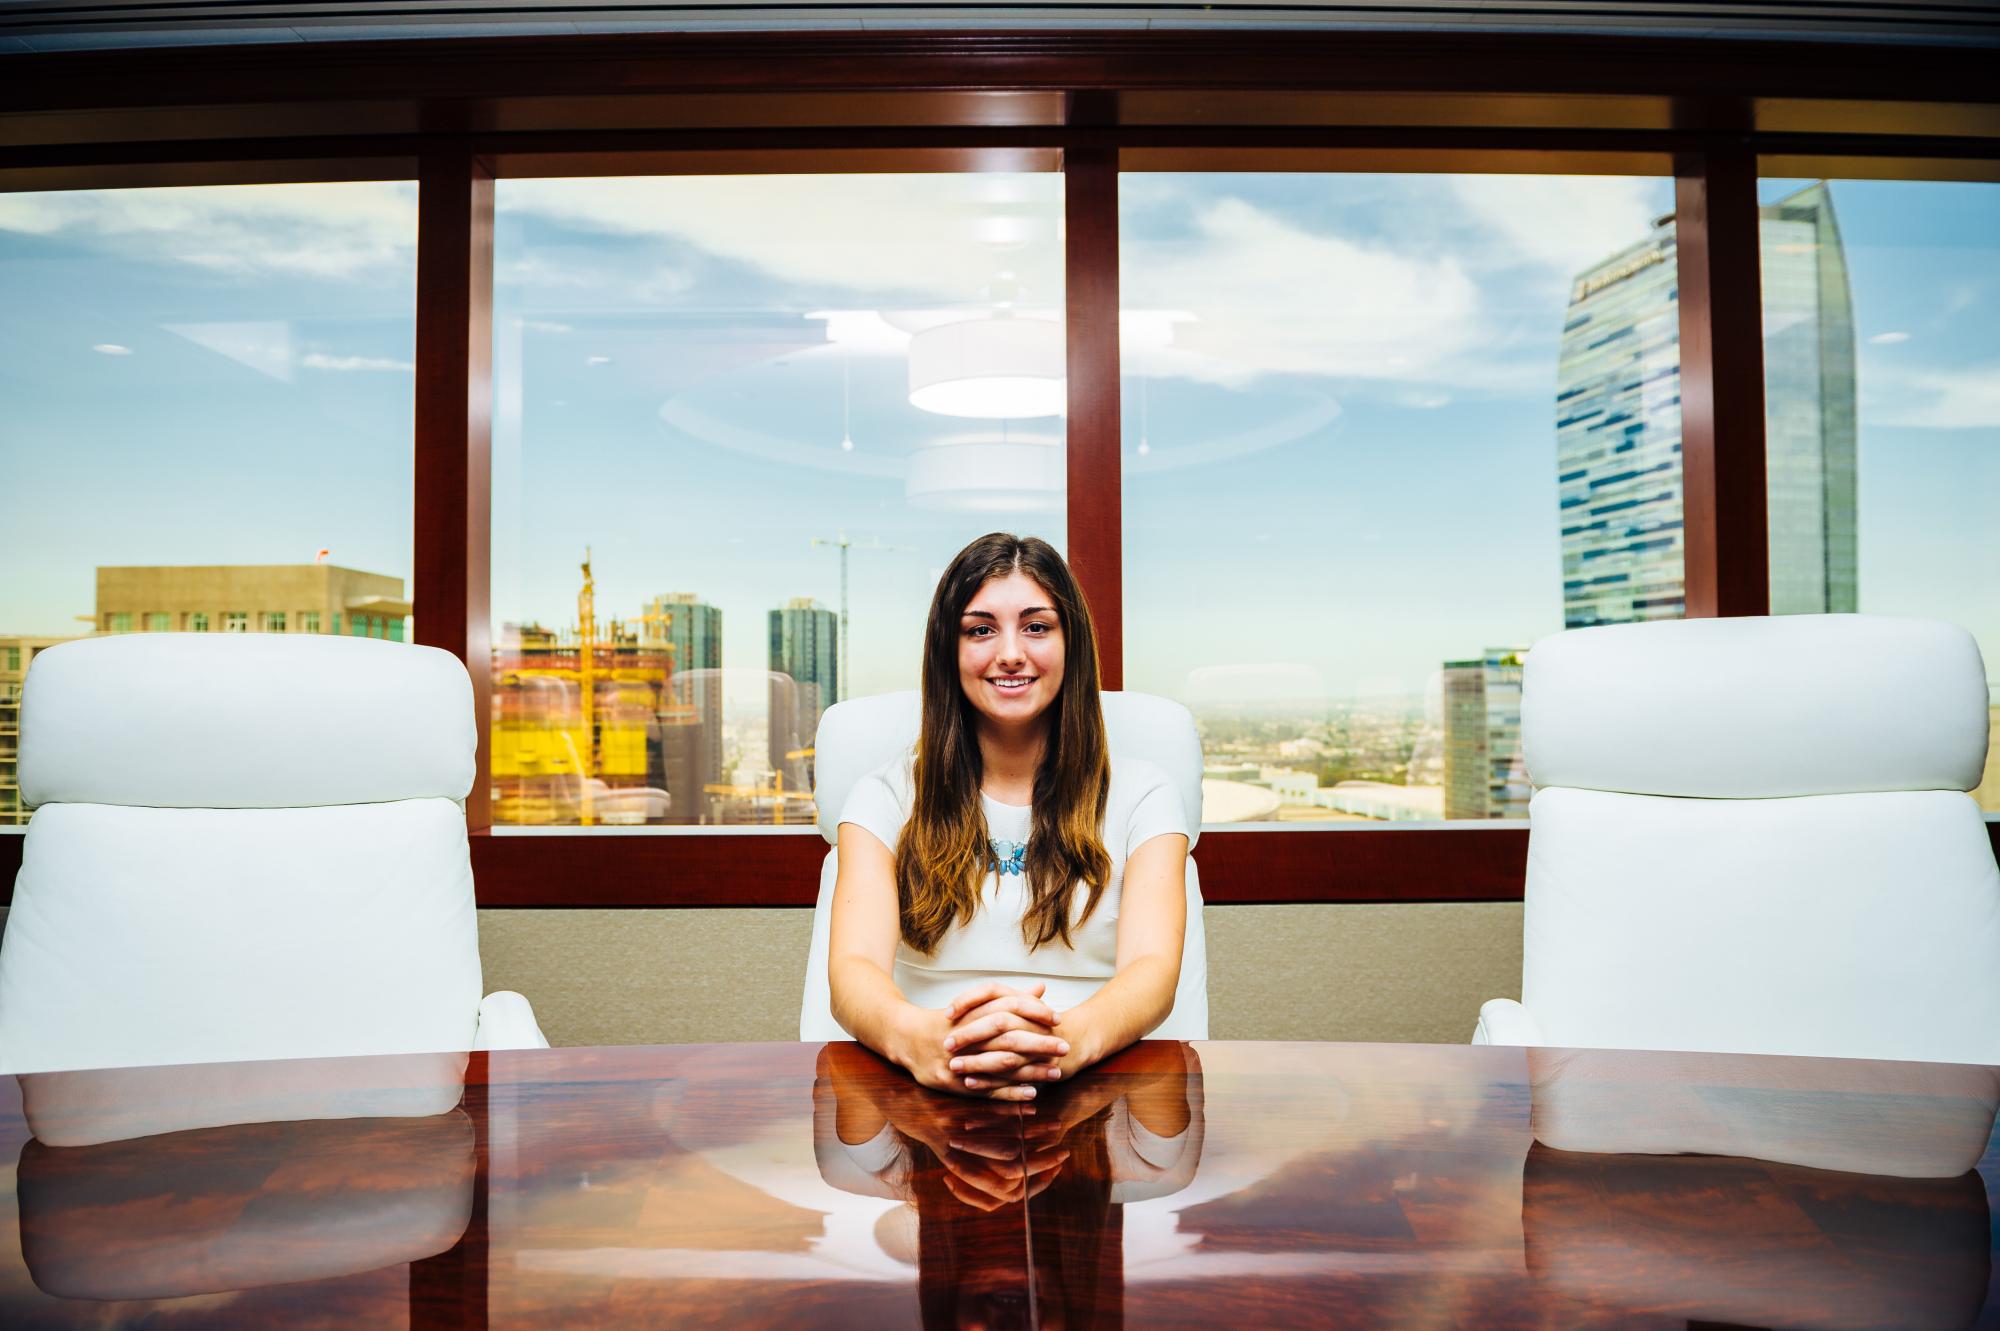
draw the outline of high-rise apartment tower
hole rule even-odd
[[[1684,612],[1683,488],[1675,221],[1662,217],[1649,238],[1577,274],[1572,291],[1559,359],[1556,418],[1565,627],[1678,617]],[[1850,612],[1856,608],[1855,403],[1853,315],[1844,259],[1829,192],[1822,181],[1760,210],[1766,375],[1767,459],[1772,613]]]

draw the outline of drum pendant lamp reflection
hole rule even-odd
[[[1060,415],[1066,409],[1066,371],[1063,327],[1055,320],[1001,314],[939,324],[912,333],[908,348],[909,401],[914,407],[942,415],[989,419],[1015,419]]]

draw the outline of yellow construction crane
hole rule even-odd
[[[813,797],[811,791],[788,791],[784,789],[783,771],[773,771],[771,785],[746,786],[728,783],[707,784],[703,788],[705,793],[733,798],[757,800],[768,799],[772,801],[772,823],[782,825],[785,821],[785,815],[791,803],[810,803]],[[811,746],[789,751],[784,755],[786,760],[811,759],[816,751]]]

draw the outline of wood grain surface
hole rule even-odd
[[[1,1327],[700,1327],[1005,1328],[1329,1326],[1950,1328],[2000,1324],[1989,1297],[1998,1070],[1894,1063],[1432,1046],[1146,1042],[1021,1108],[931,1094],[855,1045],[774,1044],[576,1049],[471,1055],[462,1100],[445,1114],[411,1091],[407,1058],[0,1078],[0,1226]],[[171,1123],[177,1114],[200,1128],[106,1141],[98,1126]],[[35,1140],[54,1105],[73,1147]],[[306,1118],[256,1121],[274,1103]]]

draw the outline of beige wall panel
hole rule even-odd
[[[484,909],[479,912],[480,946],[487,990],[515,989],[527,996],[550,1043],[561,1046],[795,1040],[812,912],[788,908],[734,908],[726,909]]]
[[[1522,906],[1518,903],[1212,906],[1204,912],[1208,938],[1212,1037],[1218,1039],[1378,1041],[1461,1043],[1470,1039],[1480,1002],[1497,997],[1520,997]]]
[[[1521,906],[1504,904],[1211,906],[1204,912],[1210,950],[1211,1034],[1218,1039],[1462,1042],[1469,1037],[1480,1001],[1520,994]],[[696,910],[481,910],[481,949],[487,989],[517,989],[530,997],[544,1031],[556,1045],[793,1040],[811,919],[809,911],[777,908]]]
[[[1349,1040],[1462,1042],[1469,1037],[1480,1001],[1519,993],[1521,907],[1516,904],[1238,906],[1207,908],[1212,1034],[1217,1039]],[[479,912],[487,989],[517,989],[529,997],[552,1044],[567,1045],[794,1039],[811,913],[794,909],[641,910],[487,910]]]

